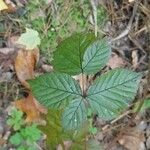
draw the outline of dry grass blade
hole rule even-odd
[[[110,41],[113,42],[122,38],[126,36],[129,32],[132,26],[133,21],[136,13],[137,11],[138,6],[138,2],[136,2],[133,8],[133,11],[132,16],[131,16],[127,26],[125,30],[119,35]]]

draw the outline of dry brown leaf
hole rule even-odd
[[[3,0],[0,0],[0,11],[3,10],[8,9],[8,7],[4,2]]]
[[[39,58],[39,49],[34,49],[33,51],[29,51],[21,50],[18,51],[18,54],[15,60],[15,68],[17,76],[19,80],[22,84],[23,85],[27,88],[30,89],[30,87],[28,83],[27,84],[26,80],[31,79],[35,78],[34,77],[34,69],[37,62]]]
[[[5,141],[1,136],[0,139],[0,146],[2,146],[6,143],[6,139]]]
[[[5,11],[3,12],[12,13],[16,12],[17,9],[15,4],[10,0],[5,0],[6,6],[7,4],[7,9],[3,10]]]
[[[25,113],[26,113],[27,117],[26,118],[26,122],[37,122],[41,121],[41,119],[40,114],[42,113],[46,114],[47,112],[46,108],[45,108],[39,104],[37,100],[33,97],[31,93],[30,92],[29,96],[20,100],[17,100],[15,103],[15,105],[17,108]]]
[[[118,136],[118,142],[122,145],[129,150],[139,150],[142,143],[143,141],[144,143],[144,133],[143,133],[136,128],[133,128],[129,127],[127,128],[121,132],[120,133]]]
[[[124,67],[126,64],[125,59],[124,61],[121,57],[114,53],[113,52],[109,60],[107,65],[112,69],[120,67]]]

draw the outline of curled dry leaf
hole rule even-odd
[[[5,141],[1,136],[0,139],[0,146],[2,146],[6,143],[6,139]]]
[[[122,145],[129,150],[140,150],[140,147],[141,145],[144,141],[144,133],[141,133],[143,132],[137,130],[137,128],[133,128],[129,127],[127,128],[121,132],[120,133],[118,136],[118,142]]]
[[[19,49],[18,54],[15,60],[15,68],[17,76],[19,80],[22,84],[23,85],[27,88],[30,89],[30,87],[28,83],[27,84],[26,80],[31,79],[35,78],[34,77],[34,69],[37,62],[39,58],[39,49],[35,49],[32,51],[20,50]]]
[[[40,113],[42,113],[46,114],[47,112],[46,108],[45,108],[39,104],[35,98],[33,97],[31,93],[30,92],[29,96],[20,100],[17,100],[15,103],[15,105],[17,108],[25,113],[26,113],[27,117],[26,118],[26,122],[35,122],[33,121],[37,122],[41,121]]]
[[[34,51],[27,51],[22,49],[18,51],[18,54],[15,60],[15,68],[17,76],[19,80],[22,84],[24,86],[28,89],[30,90],[30,87],[27,81],[26,80],[35,78],[34,77],[34,69],[37,62],[39,58],[39,50],[37,49],[32,50]],[[33,94],[29,93],[29,96],[20,100],[16,101],[15,104],[17,108],[26,113],[27,116],[26,121],[26,122],[30,122],[39,121],[41,120],[40,115],[40,113],[46,113],[46,109],[42,106],[36,100],[32,95]]]

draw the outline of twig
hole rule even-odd
[[[138,2],[135,2],[135,4],[133,8],[133,12],[131,17],[125,30],[119,35],[115,38],[110,41],[113,42],[122,38],[126,36],[129,32],[132,26],[133,21],[136,13],[137,11],[138,6]]]
[[[94,22],[95,28],[95,36],[97,37],[98,28],[97,23],[97,9],[96,2],[93,0],[91,0],[91,5],[93,9]]]
[[[145,89],[143,93],[143,97],[135,113],[134,118],[136,117],[138,113],[141,109],[144,103],[145,98],[148,91],[148,89],[150,85],[150,47],[148,44],[147,56],[148,54],[148,71],[147,78],[147,82],[144,88]],[[150,26],[148,25],[147,26],[149,32],[150,30]]]
[[[119,116],[119,117],[111,121],[110,125],[111,123],[111,125],[115,123],[124,117],[131,113],[131,110],[129,110],[127,111]],[[102,128],[103,131],[107,129],[109,126],[108,124],[106,125]]]
[[[42,150],[42,149],[35,141],[34,145],[36,146],[37,150]]]

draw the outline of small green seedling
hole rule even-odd
[[[88,127],[89,133],[94,135],[95,134],[97,133],[97,128],[93,126],[93,114],[91,109],[89,108],[87,111],[87,116],[89,124]]]
[[[7,124],[11,126],[15,131],[20,130],[21,127],[24,123],[23,117],[23,113],[15,108],[13,108],[10,113],[9,117],[7,121]]]
[[[93,33],[89,33],[85,34],[81,33],[77,33],[61,42],[57,49],[54,53],[54,59],[52,62],[54,68],[54,72],[42,75],[33,80],[29,81],[32,91],[37,100],[43,105],[49,108],[64,109],[62,116],[62,122],[64,129],[70,130],[82,128],[86,124],[88,120],[87,115],[87,111],[89,108],[100,117],[105,120],[109,120],[113,119],[119,115],[128,105],[134,98],[136,94],[141,77],[140,73],[133,72],[129,70],[120,68],[118,69],[108,71],[110,72],[105,73],[96,79],[94,81],[90,86],[85,87],[84,84],[81,87],[78,82],[70,76],[77,75],[88,75],[93,76],[102,69],[106,64],[111,54],[111,47],[107,39],[96,39]]]
[[[35,124],[27,125],[26,125],[24,120],[23,117],[23,113],[15,108],[11,111],[10,116],[7,121],[7,124],[11,126],[14,130],[15,131],[13,135],[11,135],[9,140],[12,145],[17,149],[15,150],[37,150],[36,143],[41,137],[41,132],[37,127]]]

